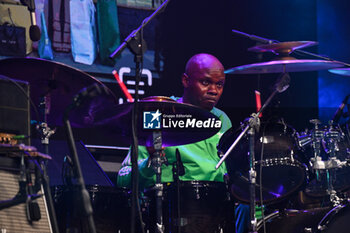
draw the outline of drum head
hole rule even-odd
[[[294,129],[282,123],[261,123],[260,132],[256,133],[255,142],[255,168],[257,173],[256,186],[256,201],[260,203],[260,190],[262,193],[263,204],[274,203],[278,202],[293,193],[299,190],[304,183],[306,178],[306,169],[305,160],[301,158],[296,150],[294,136]],[[230,179],[232,195],[240,202],[249,203],[249,198],[250,194],[249,189],[249,145],[247,137],[242,139],[232,151],[225,161]],[[237,137],[240,132],[236,133],[231,129],[224,134],[221,139],[218,146],[219,151],[225,153]],[[262,182],[260,186],[260,178]]]

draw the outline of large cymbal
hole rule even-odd
[[[48,113],[46,121],[50,125],[58,126],[62,124],[62,119],[63,113],[67,106],[71,103],[74,96],[82,89],[97,83],[103,85],[101,82],[88,74],[84,72],[64,64],[56,62],[35,58],[9,58],[0,60],[0,74],[13,79],[28,81],[30,85],[30,94],[31,98],[37,107],[40,104],[45,96],[48,101]],[[41,115],[39,120],[36,115],[32,113],[32,118],[39,121],[43,120]]]
[[[332,69],[328,70],[329,72],[340,75],[346,76],[350,76],[350,68],[335,68],[337,69]]]
[[[255,46],[248,49],[248,51],[257,52],[270,52],[274,53],[278,55],[287,55],[294,51],[294,50],[316,45],[319,43],[312,41],[291,41],[289,42],[282,42],[270,44],[264,44]]]
[[[275,73],[295,72],[314,71],[341,67],[345,66],[342,63],[333,61],[319,60],[315,60],[301,59],[299,60],[291,58],[293,59],[280,60],[276,60],[267,62],[255,63],[236,67],[225,70],[225,74],[254,74]]]
[[[161,113],[160,120],[161,124],[162,142],[163,146],[173,146],[187,144],[203,140],[212,136],[218,132],[221,128],[212,127],[214,122],[220,121],[217,117],[210,112],[206,110],[193,105],[181,103],[163,97],[156,98],[138,101],[139,110],[137,126],[139,145],[153,146],[153,135],[154,129],[144,129],[144,120],[145,112],[157,112]],[[79,127],[103,127],[106,133],[112,137],[117,141],[130,144],[132,140],[132,126],[131,122],[132,118],[132,110],[135,103],[127,103],[105,108],[98,105],[89,105],[95,106],[99,109],[87,109],[73,117],[74,124],[78,124]],[[205,127],[199,128],[190,126],[178,127],[174,128],[171,122],[177,122],[182,120],[187,123],[187,119],[196,119],[196,121],[206,121],[210,123],[210,127]]]

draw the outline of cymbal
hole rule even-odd
[[[149,146],[153,146],[153,131],[160,130],[162,135],[162,144],[166,147],[187,144],[203,140],[212,136],[218,132],[221,127],[215,127],[214,123],[221,120],[209,111],[193,105],[183,103],[179,103],[171,99],[163,97],[154,97],[138,101],[139,111],[137,125],[139,145]],[[98,105],[89,105],[99,107],[99,109],[90,109],[80,113],[74,119],[74,124],[79,124],[79,127],[104,127],[105,133],[116,139],[116,141],[130,144],[132,141],[132,112],[134,103],[127,103],[105,108]],[[152,115],[153,119],[155,113],[159,113],[161,118],[156,118],[155,124],[159,119],[160,125],[160,129],[152,129],[147,128],[150,118],[146,118]],[[193,123],[199,121],[208,123],[209,127],[192,127],[197,125],[187,124],[188,121]],[[184,121],[183,127],[180,126],[180,121]]]
[[[23,80],[29,82],[30,86],[30,97],[37,107],[38,107],[45,97],[47,102],[47,117],[46,122],[51,126],[61,126],[63,114],[67,106],[71,103],[74,96],[85,87],[87,87],[97,83],[103,85],[101,82],[88,74],[84,72],[64,64],[57,62],[50,61],[37,58],[8,58],[6,59],[0,60],[0,74],[13,79]],[[43,116],[39,116],[40,120],[35,114],[32,114],[32,118],[39,121],[43,120]]]
[[[264,44],[255,46],[248,49],[248,51],[257,52],[270,52],[274,53],[278,55],[283,55],[281,54],[287,55],[294,51],[294,50],[303,48],[313,46],[318,44],[318,42],[310,41],[292,41],[290,42],[282,42],[270,44]]]
[[[342,63],[333,61],[319,60],[314,60],[302,59],[298,60],[294,58],[283,60],[276,60],[267,62],[255,63],[236,67],[225,70],[225,74],[254,74],[277,73],[296,72],[313,71],[335,68],[344,66]]]
[[[328,70],[329,72],[340,75],[346,76],[350,76],[350,68],[339,68],[335,69],[332,69]]]

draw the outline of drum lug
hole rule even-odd
[[[310,228],[306,227],[305,229],[304,227],[304,233],[313,233],[313,232],[312,228]]]

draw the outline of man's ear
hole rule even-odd
[[[182,83],[185,89],[186,88],[189,86],[189,78],[187,74],[185,73],[183,73],[182,78]]]

